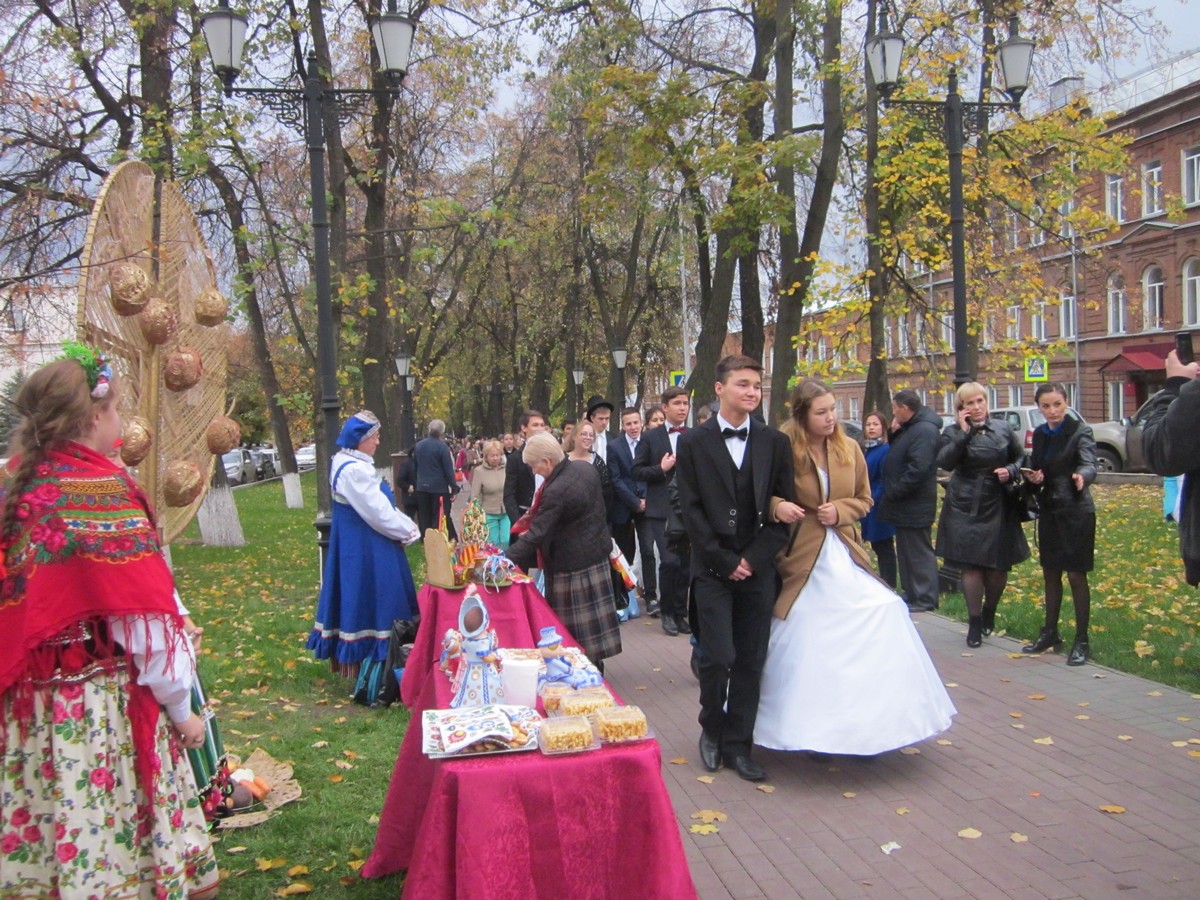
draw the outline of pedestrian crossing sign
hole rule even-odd
[[[684,386],[686,382],[686,373],[682,370],[673,370],[670,372],[671,384],[674,386]]]
[[[1048,363],[1048,358],[1044,356],[1026,356],[1024,362],[1024,380],[1027,382],[1045,382],[1049,381]]]

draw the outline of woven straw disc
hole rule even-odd
[[[202,292],[216,287],[215,270],[194,214],[174,182],[161,183],[161,235],[158,247],[158,276],[151,290],[170,304],[178,319],[178,330],[165,346],[156,349],[145,340],[136,317],[118,316],[108,296],[111,270],[120,261],[134,259],[148,272],[153,272],[155,179],[150,167],[136,160],[122,163],[108,176],[94,207],[83,251],[84,270],[79,293],[78,322],[80,339],[109,353],[120,383],[122,416],[140,415],[150,422],[156,441],[151,456],[133,472],[148,492],[153,488],[153,501],[166,544],[178,536],[194,516],[210,484],[214,461],[206,446],[205,431],[212,419],[223,412],[226,387],[226,345],[229,339],[228,324],[208,328],[195,323],[195,305]],[[189,506],[168,508],[163,495],[163,474],[168,460],[190,460],[206,473],[204,489]],[[204,375],[197,385],[180,393],[167,390],[162,382],[162,365],[168,352],[180,345],[197,349],[204,361]]]

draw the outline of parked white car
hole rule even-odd
[[[302,470],[315,468],[316,464],[316,449],[315,444],[310,444],[302,447],[296,451],[295,457],[298,470]]]

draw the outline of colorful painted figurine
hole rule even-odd
[[[542,627],[538,646],[545,663],[545,673],[539,676],[539,690],[545,683],[560,682],[565,683],[576,689],[603,685],[603,679],[597,670],[591,667],[584,668],[575,666],[567,652],[562,646],[562,637],[558,633],[555,626]]]
[[[488,612],[475,587],[470,585],[460,608],[458,630],[450,629],[445,634],[439,666],[450,678],[453,695],[450,705],[454,708],[480,706],[503,702],[497,636],[491,627]]]

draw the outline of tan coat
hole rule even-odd
[[[824,501],[816,465],[808,459],[807,471],[801,472],[803,460],[797,455],[793,446],[795,477],[795,501],[806,511],[790,553],[786,547],[775,559],[782,582],[782,588],[774,607],[774,616],[784,619],[807,580],[816,562],[825,538],[831,531],[818,522],[816,510]],[[869,556],[858,540],[855,523],[871,509],[872,501],[865,459],[857,444],[852,444],[853,464],[846,464],[835,459],[831,448],[829,455],[830,477],[830,500],[838,510],[838,523],[832,531],[846,544],[854,561],[871,574],[875,574]]]

